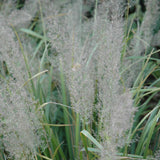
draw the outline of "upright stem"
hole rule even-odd
[[[76,153],[76,157],[77,157],[81,156],[79,154],[79,147],[80,133],[80,120],[78,112],[76,115],[76,120],[75,133],[75,139]]]
[[[62,65],[62,61],[60,59],[60,76],[61,82],[62,94],[63,104],[66,105],[67,105],[66,93],[65,82],[63,71]],[[70,160],[73,160],[73,153],[71,141],[70,136],[70,130],[68,126],[65,127],[65,132],[67,140],[67,143],[69,151]],[[68,111],[67,108],[63,107],[64,119],[65,124],[70,124],[70,120],[68,115]]]

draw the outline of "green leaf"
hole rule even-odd
[[[21,31],[36,38],[41,39],[44,41],[46,40],[50,41],[49,40],[47,37],[45,40],[45,37],[31,30],[23,28],[21,28],[20,31]]]
[[[90,140],[101,150],[103,149],[102,145],[88,132],[88,131],[84,130],[83,131],[82,130],[80,134],[86,137]]]
[[[93,152],[100,153],[102,151],[98,150],[100,149],[94,148],[89,147],[87,148],[89,152]],[[85,151],[85,148],[82,148],[81,151]]]

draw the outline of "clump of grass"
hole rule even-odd
[[[17,3],[4,2],[1,7],[0,22],[0,39],[3,41],[0,44],[0,60],[2,68],[0,71],[1,90],[0,95],[0,136],[2,143],[0,158],[4,160],[8,158],[21,160],[22,159],[55,159],[59,160],[64,159],[99,159],[104,160],[126,158],[146,158],[149,154],[151,141],[153,137],[159,129],[158,118],[159,120],[159,104],[154,108],[147,110],[150,106],[150,102],[159,90],[158,84],[159,62],[158,58],[152,57],[159,52],[151,50],[152,32],[152,26],[158,19],[155,13],[159,12],[157,5],[159,1],[155,0],[152,7],[150,0],[146,4],[146,10],[143,19],[137,20],[137,30],[133,30],[133,26],[136,15],[130,18],[129,11],[130,11],[129,4],[122,0],[110,0],[101,2],[97,0],[91,3],[93,12],[91,17],[87,17],[85,12],[89,3],[84,3],[80,0],[73,3],[64,3],[37,0],[33,2],[29,0],[25,2],[23,6],[19,7],[12,7]],[[156,81],[146,85],[146,81],[151,75],[155,77]],[[137,136],[140,138],[139,142],[133,140]],[[40,72],[34,76],[32,76],[35,71]],[[136,5],[138,11],[139,1],[137,1]],[[23,22],[21,16],[26,16]],[[126,24],[126,21],[131,21],[131,24]],[[155,10],[153,10],[153,5],[157,6]],[[154,18],[149,17],[151,12]],[[33,55],[27,51],[33,51]],[[133,63],[128,66],[128,62]],[[134,68],[134,63],[138,65]],[[31,8],[33,4],[34,10]],[[129,54],[133,54],[132,58]],[[138,57],[139,61],[135,61]],[[131,73],[135,73],[133,77]],[[150,22],[147,21],[148,17]]]

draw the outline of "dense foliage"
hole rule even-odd
[[[50,160],[54,159],[59,160],[90,160],[145,159],[160,160],[160,93],[160,0],[154,0],[53,0],[0,0],[0,160]]]

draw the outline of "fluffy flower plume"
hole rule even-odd
[[[47,22],[48,36],[52,41],[52,47],[56,49],[56,51],[60,54],[60,58],[63,63],[63,66],[67,84],[70,94],[71,102],[74,110],[81,115],[82,119],[86,122],[90,122],[92,118],[92,112],[94,100],[94,84],[92,74],[92,68],[90,64],[87,68],[87,61],[88,61],[91,50],[89,47],[90,43],[90,41],[88,41],[90,30],[89,32],[89,28],[87,28],[88,33],[84,36],[84,34],[86,27],[81,21],[81,16],[82,16],[79,8],[81,4],[79,0],[77,3],[75,3],[72,9],[65,9],[65,15],[62,16],[57,18],[52,19]],[[64,26],[65,23],[65,28]]]
[[[98,71],[97,75],[99,95],[99,104],[97,105],[97,109],[99,112],[99,117],[100,117],[99,121],[101,125],[101,137],[103,140],[104,151],[102,151],[101,156],[101,160],[105,160],[116,153],[116,149],[123,146],[125,143],[125,132],[130,129],[133,116],[135,110],[132,104],[132,94],[128,91],[124,92],[120,84],[120,75],[119,70],[120,64],[121,52],[123,44],[123,37],[124,39],[123,30],[123,21],[121,15],[122,15],[120,7],[120,1],[109,1],[102,5],[103,11],[105,10],[104,6],[106,6],[108,10],[102,14],[97,16],[97,24],[102,24],[97,26],[96,30],[100,32],[95,33],[99,38],[99,45],[97,49],[97,56],[96,58]],[[111,154],[109,156],[106,151]]]
[[[0,15],[0,42],[1,40],[0,47],[0,62],[5,64],[8,71],[4,77],[0,81],[0,136],[4,149],[8,153],[7,157],[13,158],[17,160],[22,160],[33,159],[36,154],[36,150],[38,146],[42,145],[42,138],[41,140],[43,134],[41,125],[39,119],[40,118],[36,112],[35,104],[34,100],[30,95],[27,90],[21,87],[27,79],[25,65],[23,56],[19,48],[18,43],[15,39],[14,33],[11,27],[9,27],[4,17],[5,16]]]
[[[41,139],[43,135],[40,131],[41,127],[39,120],[35,112],[35,105],[32,98],[30,97],[24,89],[21,89],[17,90],[17,88],[19,88],[16,83],[12,82],[12,84],[6,85],[4,83],[2,84],[3,88],[3,90],[1,90],[0,97],[0,112],[1,110],[0,117],[1,121],[0,122],[0,135],[3,135],[1,140],[4,146],[4,148],[8,153],[9,151],[9,157],[13,157],[18,160],[23,160],[21,159],[27,160],[28,158],[31,159],[36,155],[36,150],[38,146],[42,145],[42,141]]]

